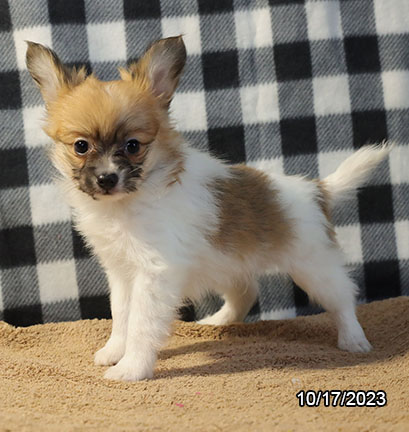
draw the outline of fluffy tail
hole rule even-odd
[[[322,180],[331,198],[332,204],[347,200],[355,190],[364,184],[369,178],[371,173],[381,161],[387,157],[394,144],[383,144],[381,145],[371,145],[362,147],[343,162],[341,164],[336,171]]]

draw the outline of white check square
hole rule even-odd
[[[50,138],[46,135],[42,128],[45,115],[45,110],[44,106],[40,105],[39,106],[27,107],[23,107],[23,119],[24,127],[25,145],[28,147],[38,147],[43,146],[51,142]]]
[[[44,185],[30,186],[30,200],[33,225],[40,225],[50,223],[65,221],[69,221],[71,216],[70,210],[67,204],[63,201],[61,192],[55,184],[48,184]]]
[[[384,98],[385,109],[389,110],[396,109],[404,109],[409,107],[409,71],[387,71],[382,73],[382,78]]]
[[[78,288],[77,284],[75,264],[74,260],[69,260],[65,261],[58,261],[46,263],[41,263],[37,265],[37,273],[39,281],[40,292],[41,304],[54,302],[69,299],[73,299],[78,298]]]
[[[318,152],[318,159],[319,177],[322,179],[326,177],[336,171],[340,164],[348,158],[353,153],[350,151],[335,151],[331,152]]]
[[[170,109],[171,117],[175,120],[178,130],[182,131],[205,130],[207,129],[206,105],[204,92],[188,92],[184,93],[176,93],[172,101]]]
[[[257,48],[272,46],[273,40],[272,27],[269,8],[259,9],[242,11],[238,11],[234,13],[236,31],[237,47],[242,49]]]
[[[349,264],[362,263],[363,261],[362,249],[361,240],[361,232],[359,223],[354,225],[340,226],[335,227],[338,242],[341,248],[344,253],[346,263]]]
[[[308,27],[308,35],[310,40],[318,40],[340,38],[342,37],[342,31],[340,9],[339,1],[308,1],[305,5]]]
[[[297,314],[296,313],[296,308],[294,307],[290,307],[292,308],[277,309],[264,312],[263,311],[260,315],[260,320],[279,320],[295,318]]]
[[[395,222],[395,232],[397,245],[398,259],[401,260],[409,260],[409,223],[408,219],[403,221],[399,221]]]
[[[377,32],[379,35],[392,34],[400,34],[409,32],[409,0],[374,0],[374,5],[375,19]]]
[[[391,183],[394,184],[409,183],[409,145],[405,145],[395,146],[391,152],[389,156]],[[409,244],[409,238],[408,241]]]
[[[345,74],[339,76],[332,76],[318,77],[313,79],[314,106],[315,114],[319,116],[334,114],[350,113],[351,109],[348,78]]]
[[[278,94],[277,83],[272,83],[270,84],[265,84],[254,86],[241,87],[240,91],[241,103],[242,108],[243,120],[245,124],[250,124],[279,121],[279,113]]]
[[[87,24],[87,30],[89,53],[90,60],[93,62],[112,61],[117,61],[126,60],[126,47],[125,28],[123,20],[122,21],[114,22],[99,24]]]
[[[163,37],[168,37],[182,35],[188,54],[201,54],[200,24],[199,17],[195,15],[191,16],[183,16],[163,18],[161,22],[162,28],[162,33]]]
[[[13,32],[14,43],[16,51],[17,61],[17,65],[20,71],[26,69],[26,54],[27,46],[26,41],[30,41],[34,42],[39,43],[48,47],[52,47],[51,26],[45,25],[47,26],[37,26],[25,28],[20,29]]]

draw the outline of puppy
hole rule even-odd
[[[63,65],[53,51],[36,43],[28,42],[27,67],[39,87],[46,105],[46,133],[53,139],[52,160],[61,175],[60,183],[72,208],[76,225],[96,254],[108,277],[111,293],[112,333],[105,346],[95,354],[95,364],[111,366],[105,373],[107,379],[136,381],[152,377],[158,352],[170,330],[172,321],[184,298],[199,299],[210,290],[222,295],[225,303],[217,313],[202,320],[203,324],[224,325],[243,320],[256,300],[258,292],[257,277],[267,270],[276,269],[287,274],[317,302],[333,315],[338,331],[339,349],[355,352],[365,352],[372,349],[355,315],[356,286],[343,266],[343,260],[330,219],[331,207],[345,199],[361,185],[380,161],[388,155],[389,147],[364,147],[343,162],[335,172],[321,181],[260,171],[241,165],[232,166],[190,147],[175,130],[169,117],[169,106],[186,60],[185,46],[181,37],[171,37],[153,43],[139,61],[120,71],[121,81],[100,82],[94,75],[86,76],[85,69],[69,68]]]

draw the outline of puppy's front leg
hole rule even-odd
[[[113,271],[108,270],[107,275],[111,293],[110,296],[112,320],[112,329],[110,337],[105,346],[96,352],[94,359],[96,365],[110,366],[117,363],[123,356],[125,352],[127,332],[128,323],[129,307],[131,295],[131,286],[123,276]]]
[[[173,276],[161,274],[144,274],[140,273],[136,278],[132,288],[128,325],[125,354],[118,363],[107,370],[104,378],[116,380],[136,381],[152,377],[158,352],[170,330],[171,324],[174,318],[176,308],[180,300],[179,290],[180,286]]]

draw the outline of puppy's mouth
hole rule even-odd
[[[101,188],[97,186],[91,189],[86,188],[79,184],[77,188],[89,196],[94,200],[98,201],[99,200],[116,201],[128,196],[132,193],[139,191],[135,183],[127,186],[118,186],[112,189],[106,190]]]
[[[78,189],[95,200],[104,199],[112,199],[116,200],[128,195],[133,192],[137,191],[141,180],[140,175],[140,169],[138,173],[135,170],[130,173],[123,171],[115,171],[102,174],[96,174],[94,169],[84,170],[78,172],[74,172],[73,179]]]
[[[120,191],[98,191],[98,192],[94,194],[94,196],[111,197],[117,195],[121,193]]]

